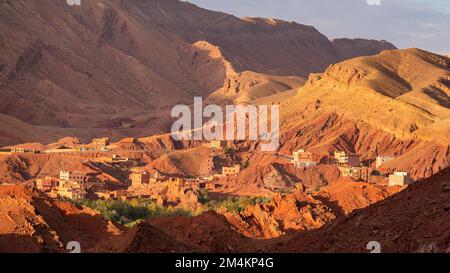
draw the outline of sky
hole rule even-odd
[[[187,0],[203,8],[229,13],[241,17],[262,17],[283,19],[313,26],[331,39],[344,37],[351,38],[366,38],[389,41],[400,48],[408,48],[415,47],[442,54],[450,54],[450,0]]]

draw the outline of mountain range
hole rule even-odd
[[[170,125],[166,121],[172,107],[179,103],[192,104],[192,96],[208,96],[216,92],[236,95],[236,90],[246,94],[236,100],[246,102],[260,97],[298,88],[311,72],[321,72],[331,64],[359,55],[372,55],[386,49],[396,49],[393,45],[384,41],[341,39],[331,41],[313,27],[279,20],[258,18],[238,18],[227,14],[206,10],[191,4],[175,0],[105,0],[85,1],[79,6],[70,6],[63,0],[57,1],[45,0],[39,1],[26,0],[22,1],[2,1],[0,24],[0,85],[2,96],[0,103],[1,134],[0,145],[8,145],[36,141],[48,143],[66,135],[76,136],[85,139],[101,135],[120,137],[152,134],[166,132]]]

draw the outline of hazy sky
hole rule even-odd
[[[340,37],[385,39],[393,43],[400,48],[416,47],[443,54],[450,54],[450,0],[187,0],[204,8],[230,13],[239,17],[249,16],[254,17],[260,17],[277,18],[314,26],[320,31],[331,39]]]

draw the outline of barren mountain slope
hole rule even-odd
[[[332,66],[323,74],[312,75],[305,86],[299,90],[296,96],[282,103],[281,108],[282,115],[281,154],[288,155],[300,148],[306,148],[326,161],[326,157],[336,150],[342,150],[359,153],[363,160],[374,160],[377,155],[396,155],[397,159],[384,165],[385,170],[402,170],[412,172],[413,178],[426,178],[450,165],[450,135],[449,58],[416,49],[402,50],[387,51],[375,56],[355,58]]]
[[[385,42],[369,41],[365,44],[356,40],[349,40],[348,44],[351,44],[356,53],[343,52],[339,43],[334,44],[313,27],[275,19],[257,18],[239,18],[220,12],[212,12],[198,7],[190,3],[173,0],[154,0],[152,1],[134,1],[141,11],[149,15],[150,20],[165,29],[175,33],[193,43],[201,40],[205,40],[222,48],[225,56],[239,71],[249,70],[261,73],[290,76],[295,75],[305,77],[312,72],[322,71],[330,64],[352,57],[364,55],[371,55],[379,52],[373,48],[388,49],[396,49],[393,45]]]
[[[12,116],[27,123],[40,126],[45,125],[62,128],[74,128],[67,133],[85,138],[88,133],[95,135],[108,133],[113,136],[130,135],[143,135],[167,130],[167,117],[172,106],[179,103],[192,103],[193,95],[206,96],[221,88],[228,92],[238,92],[233,87],[256,86],[248,95],[244,92],[243,100],[253,99],[296,88],[298,80],[271,78],[263,74],[241,73],[247,70],[273,74],[306,76],[310,71],[320,71],[328,65],[344,58],[339,51],[328,39],[312,28],[293,23],[258,19],[240,19],[233,16],[201,9],[191,4],[175,0],[152,0],[146,1],[100,0],[86,1],[80,6],[69,7],[64,0],[55,1],[43,0],[38,2],[29,0],[11,1],[4,0],[0,12],[0,87],[2,94],[0,102],[0,113]],[[1,138],[1,145],[14,144],[27,138],[25,134],[16,133]],[[222,50],[224,57],[216,56],[198,46],[200,41]],[[133,123],[134,129],[120,128],[125,124]],[[50,131],[42,135],[52,139]],[[18,122],[11,127],[23,126]]]
[[[329,67],[325,73],[312,75],[305,86],[300,89],[296,97],[284,105],[285,113],[295,118],[304,116],[308,118],[326,113],[334,112],[354,120],[362,120],[373,126],[395,135],[401,138],[412,137],[429,140],[421,129],[425,131],[434,124],[440,123],[442,132],[448,132],[448,126],[441,126],[447,124],[450,117],[450,86],[449,79],[450,59],[417,49],[385,51],[376,56],[355,58]],[[450,143],[449,134],[444,134],[438,139],[445,144]]]
[[[401,192],[365,209],[356,211],[347,217],[331,223],[318,230],[300,233],[269,242],[266,251],[295,252],[367,252],[366,246],[369,241],[378,241],[381,245],[381,252],[400,252],[404,253],[413,252],[450,252],[450,246],[449,242],[450,236],[450,204],[449,200],[450,190],[450,169],[446,170]]]
[[[289,77],[275,76],[249,71],[237,72],[232,63],[225,58],[220,48],[205,41],[199,41],[194,44],[194,48],[198,49],[193,57],[191,65],[195,70],[196,81],[201,82],[207,90],[211,90],[212,94],[207,97],[208,103],[224,104],[249,103],[257,99],[263,98],[299,88],[305,83],[305,79],[293,76]]]
[[[17,252],[21,253],[34,252],[64,252],[68,242],[73,241],[79,241],[83,251],[93,247],[101,241],[111,237],[120,235],[122,231],[112,224],[107,222],[96,212],[89,209],[78,208],[71,204],[53,201],[46,197],[33,191],[25,185],[20,185],[16,186],[0,186],[0,252]]]
[[[386,41],[382,40],[382,41],[362,39],[355,39],[341,38],[332,40],[333,45],[337,47],[343,56],[344,59],[350,59],[358,56],[362,56],[375,55],[379,53],[384,50],[393,50],[397,48],[390,43]]]
[[[327,166],[334,151],[339,150],[358,153],[366,164],[373,163],[378,155],[391,155],[397,158],[384,164],[380,170],[387,172],[400,171],[409,171],[414,179],[422,179],[432,176],[450,165],[450,135],[449,58],[416,49],[401,50],[387,51],[375,56],[355,58],[332,66],[323,74],[312,75],[305,86],[299,89],[296,95],[281,104],[281,134],[279,156],[257,152],[249,158],[249,168],[242,171],[238,177],[229,180],[228,184],[235,188],[235,192],[258,192],[270,185],[279,187],[299,182],[310,188],[326,185],[336,179],[336,175],[331,166]],[[311,151],[322,166],[308,168],[304,171],[300,168],[291,168],[290,160],[283,157],[291,157],[293,152],[301,148]],[[259,100],[267,101],[271,96]]]

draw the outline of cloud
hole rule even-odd
[[[381,6],[382,3],[381,0],[366,0],[368,5],[371,6]]]

